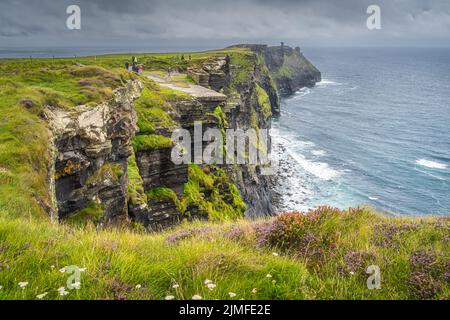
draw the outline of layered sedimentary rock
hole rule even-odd
[[[77,214],[90,205],[96,204],[103,209],[102,221],[107,222],[121,218],[127,219],[127,160],[131,153],[131,140],[134,136],[137,129],[133,100],[139,96],[142,86],[139,81],[131,81],[124,87],[116,90],[112,100],[93,107],[83,106],[68,110],[48,106],[44,114],[49,122],[53,137],[55,168],[55,188],[59,219],[65,219]]]
[[[220,92],[223,88],[229,84],[230,78],[230,60],[228,56],[225,57],[213,58],[204,61],[199,65],[192,66],[188,68],[188,73],[194,81],[198,84],[202,86],[211,88],[213,90]]]

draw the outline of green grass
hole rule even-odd
[[[34,219],[11,219],[0,213],[0,273],[0,299],[36,299],[37,295],[48,292],[46,299],[162,299],[169,294],[179,299],[191,299],[194,294],[208,299],[417,299],[416,293],[409,283],[411,268],[409,260],[418,249],[425,248],[448,260],[448,219],[389,218],[368,210],[361,210],[348,213],[323,210],[318,218],[303,221],[302,226],[297,226],[296,232],[308,234],[308,239],[334,239],[336,246],[331,250],[325,250],[328,242],[310,243],[310,251],[298,246],[304,242],[300,236],[290,247],[277,242],[261,245],[261,226],[272,221],[267,219],[256,222],[242,220],[222,223],[202,222],[187,223],[175,229],[160,233],[150,234],[135,230],[117,229],[96,230],[93,226],[81,228],[65,225],[57,225]],[[350,273],[344,257],[354,251],[363,251],[367,256],[361,265],[376,264],[380,266],[382,279],[381,290],[368,290],[366,284],[367,276],[362,273],[357,263],[354,274]],[[58,296],[57,288],[65,287],[68,274],[60,272],[61,268],[73,265],[86,269],[81,278],[81,289],[72,291],[66,296]],[[399,227],[406,224],[416,226],[414,230],[397,233],[389,246],[383,246],[375,240],[378,225],[388,224]],[[448,283],[439,281],[440,288],[434,298],[449,298]],[[323,259],[313,259],[317,244],[326,252]],[[210,291],[203,282],[209,278],[217,287]],[[19,287],[18,282],[30,282],[24,290]],[[235,293],[237,297],[231,298],[229,292]]]
[[[193,164],[189,166],[188,182],[185,184],[183,198],[181,202],[181,208],[186,209],[189,215],[189,208],[193,206],[198,209],[207,216],[211,221],[236,219],[243,217],[246,206],[239,193],[236,186],[230,180],[224,171],[220,168],[216,166],[210,166],[200,167],[197,165]]]
[[[150,151],[167,148],[171,148],[173,146],[173,142],[170,138],[160,135],[154,134],[149,135],[140,135],[136,136],[133,140],[133,145],[135,152],[140,151]]]
[[[258,105],[262,113],[265,118],[269,118],[272,114],[271,109],[271,105],[269,97],[267,93],[262,87],[257,84],[256,85],[256,91],[258,99]]]
[[[148,198],[155,202],[165,201],[169,200],[175,202],[177,201],[177,196],[175,192],[172,189],[163,187],[158,187],[150,190],[146,193]]]
[[[76,225],[81,226],[85,226],[90,223],[93,225],[97,225],[101,220],[104,215],[104,205],[94,202],[90,202],[85,208],[74,214],[63,222],[73,226]]]
[[[158,129],[166,128],[169,129],[176,127],[176,123],[169,114],[169,112],[174,112],[173,108],[167,100],[167,98],[159,91],[153,91],[148,88],[144,88],[140,97],[135,102],[136,111],[138,116],[138,126],[141,134],[153,133]]]
[[[128,198],[132,205],[145,205],[147,202],[147,197],[144,190],[143,181],[139,171],[134,152],[128,159]]]

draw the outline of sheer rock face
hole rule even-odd
[[[311,87],[321,80],[321,72],[307,60],[301,52],[299,46],[294,49],[286,46],[280,46],[278,47],[267,47],[264,53],[266,63],[275,80],[281,96],[288,96],[293,94],[301,88],[304,87]]]
[[[276,87],[265,65],[258,62],[259,52],[255,51],[253,56],[248,57],[251,71],[246,75],[246,80],[241,82],[237,85],[233,81],[243,66],[233,64],[229,57],[217,57],[206,60],[201,66],[197,66],[195,70],[200,70],[203,74],[202,80],[212,89],[222,89],[228,96],[228,102],[221,106],[227,117],[228,127],[232,129],[241,129],[246,130],[250,128],[269,129],[271,125],[271,115],[263,112],[258,100],[257,86],[262,87],[269,97],[272,110],[279,110],[279,99]],[[273,214],[272,199],[270,187],[270,177],[262,175],[260,166],[254,165],[241,165],[231,166],[223,166],[238,188],[247,206],[245,214],[248,218]],[[219,78],[219,73],[221,81],[211,83],[211,79]],[[190,69],[191,75],[194,70]],[[209,82],[203,79],[210,79]]]
[[[131,140],[137,131],[136,120],[136,115],[132,101],[139,96],[143,86],[137,81],[131,81],[125,87],[117,89],[112,100],[93,107],[83,106],[70,110],[48,107],[45,114],[54,138],[55,188],[59,219],[69,218],[92,203],[100,204],[105,210],[103,221],[107,222],[127,218],[127,159],[131,154]]]
[[[266,45],[260,45],[244,44],[242,45],[232,46],[238,48],[247,48],[264,57],[265,63],[272,77],[275,81],[278,91],[281,96],[290,96],[303,87],[311,87],[321,80],[321,72],[305,58],[299,47],[293,48],[284,45],[271,47]],[[273,108],[274,115],[279,114],[279,109]]]
[[[181,197],[185,183],[188,182],[188,166],[185,164],[177,165],[173,163],[171,158],[172,152],[172,148],[163,148],[155,150],[141,150],[136,152],[136,161],[143,183],[143,187],[146,192],[159,187],[169,188]],[[202,124],[202,130],[205,131],[210,127],[217,128],[216,119],[212,114],[217,106],[225,106],[226,96],[204,88],[180,88],[180,90],[185,90],[190,96],[172,103],[172,105],[176,112],[176,117],[173,119],[178,122],[180,128],[188,130],[192,139],[192,145],[191,150],[194,150],[194,123],[199,120]],[[144,205],[137,205],[129,204],[129,214],[132,219],[145,225],[148,229],[155,230],[161,230],[174,225],[185,219],[207,219],[205,215],[198,212],[197,208],[188,208],[191,216],[187,216],[179,212],[175,204],[169,199],[165,200],[161,199],[157,203],[148,198],[148,202]],[[171,137],[171,132],[166,132],[164,136]]]
[[[260,129],[271,129],[271,116],[264,112],[258,102],[256,95],[256,85],[262,87],[269,97],[272,115],[280,115],[280,97],[293,94],[302,87],[315,85],[315,83],[321,81],[321,73],[304,57],[299,48],[293,49],[287,46],[271,47],[264,45],[238,45],[233,48],[248,48],[255,54],[253,71],[249,74],[246,81],[233,89],[237,89],[238,99],[229,99],[226,110],[230,127],[235,129],[239,128],[246,129],[256,126]],[[246,217],[255,217],[273,214],[275,210],[272,191],[274,177],[262,174],[262,167],[252,165],[240,165],[228,169],[229,173],[238,187],[247,206]],[[211,65],[222,66],[220,70],[227,71],[222,77],[226,82],[221,86],[229,88],[234,77],[235,70],[239,70],[243,66],[234,66],[229,59],[222,58],[223,63],[212,63],[208,61],[202,69],[205,73],[211,72],[218,72]],[[271,143],[269,139],[268,147],[271,151]],[[263,64],[259,63],[258,59],[262,60]]]

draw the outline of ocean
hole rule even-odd
[[[424,215],[433,214],[450,215],[450,48],[310,48],[304,50],[305,55],[322,73],[323,80],[313,88],[303,88],[293,96],[282,101],[281,116],[274,121],[274,142],[281,150],[282,166],[279,190],[284,210],[306,210],[323,204],[343,208],[366,205],[394,214]]]

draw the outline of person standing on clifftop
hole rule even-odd
[[[137,63],[137,59],[134,55],[132,58],[132,71],[138,73],[139,71]]]

